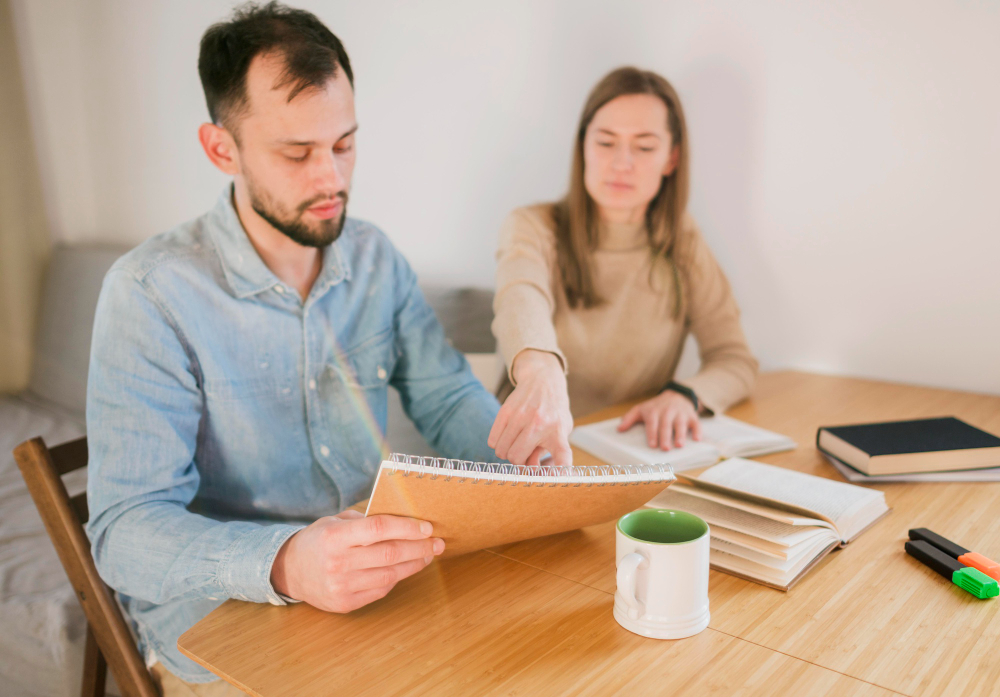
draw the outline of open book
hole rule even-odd
[[[570,435],[570,443],[610,464],[627,465],[661,463],[670,465],[676,472],[709,465],[728,457],[751,457],[794,449],[797,443],[787,437],[723,415],[702,418],[702,440],[694,441],[688,436],[685,446],[667,451],[649,447],[646,438],[644,425],[640,423],[623,433],[616,431],[621,418],[615,418],[576,428]]]
[[[710,561],[712,568],[782,590],[788,590],[823,557],[831,551],[848,543],[889,511],[882,492],[740,458],[731,458],[705,470],[696,477],[681,476],[680,481],[651,500],[646,506],[686,511],[703,518],[710,526]]]

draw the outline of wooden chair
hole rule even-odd
[[[83,526],[89,518],[86,491],[71,498],[61,479],[62,475],[86,466],[88,459],[86,437],[48,449],[42,438],[34,438],[20,444],[14,451],[14,456],[36,506],[87,618],[85,658],[81,693],[83,697],[104,697],[106,674],[109,667],[124,697],[158,697],[158,691],[135,644],[125,619],[111,591],[99,576]]]

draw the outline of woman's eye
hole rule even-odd
[[[614,143],[606,142],[597,142],[597,145],[603,147],[612,147]]]
[[[354,148],[350,145],[334,148],[334,151],[339,154],[342,154],[350,152]]]
[[[652,147],[640,147],[639,150],[643,152],[652,152],[656,149]]]
[[[286,155],[286,158],[294,162],[304,162],[307,158],[308,155],[303,155],[299,157],[295,157],[290,155]]]

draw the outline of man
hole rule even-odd
[[[344,217],[355,158],[355,119],[352,70],[340,41],[312,14],[275,4],[239,9],[231,20],[211,27],[202,38],[199,69],[212,122],[201,125],[198,138],[212,163],[234,179],[211,212],[141,245],[114,265],[104,282],[95,322],[88,395],[90,539],[100,574],[120,594],[148,661],[166,694],[214,694],[228,685],[204,686],[216,677],[179,654],[177,637],[228,597],[280,605],[295,599],[331,612],[347,612],[385,596],[397,581],[424,568],[444,547],[427,522],[346,512],[329,517],[369,495],[382,456],[388,385],[396,387],[409,416],[433,446],[447,456],[482,461],[496,458],[485,442],[500,405],[474,378],[464,358],[449,346],[407,263],[375,226]]]

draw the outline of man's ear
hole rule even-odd
[[[680,146],[673,146],[669,157],[663,172],[663,176],[668,176],[672,174],[676,168],[679,161],[680,153]]]
[[[206,154],[212,163],[225,174],[234,175],[239,174],[238,152],[234,138],[227,130],[212,123],[204,123],[199,127],[198,134],[199,140]]]

